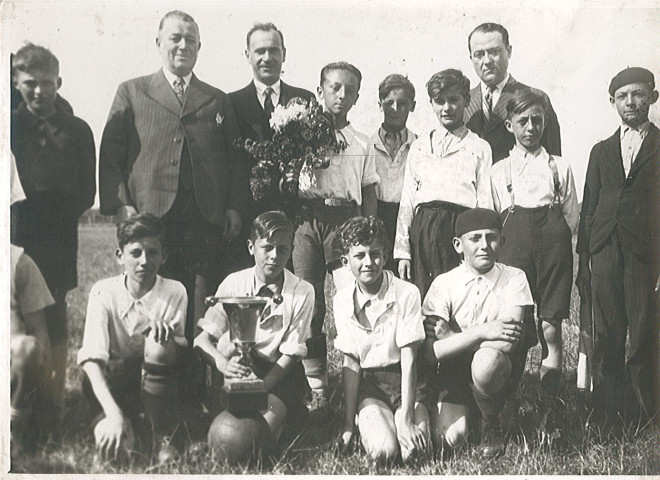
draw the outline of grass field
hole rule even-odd
[[[577,310],[578,300],[574,290],[571,317],[564,329],[564,384],[561,396],[564,403],[560,411],[562,426],[560,438],[550,438],[538,427],[540,419],[535,407],[540,347],[534,347],[528,360],[527,369],[517,396],[507,407],[503,415],[510,437],[506,455],[498,460],[482,461],[476,448],[469,448],[452,456],[436,458],[410,466],[395,466],[386,470],[373,465],[361,451],[345,456],[338,457],[332,446],[342,422],[342,397],[339,373],[340,355],[330,347],[330,384],[332,415],[324,429],[309,428],[298,434],[285,434],[279,450],[251,465],[231,466],[215,462],[209,454],[184,455],[179,463],[162,469],[151,464],[147,458],[137,456],[127,466],[94,465],[94,447],[91,432],[85,428],[85,405],[80,388],[82,372],[75,364],[76,353],[81,344],[88,293],[93,283],[102,278],[117,274],[120,270],[114,259],[114,228],[104,227],[80,227],[79,287],[69,294],[69,322],[71,335],[67,384],[67,414],[61,431],[34,457],[23,459],[13,465],[13,471],[32,473],[130,473],[209,474],[248,473],[253,474],[424,474],[500,474],[534,475],[565,474],[607,474],[660,475],[660,434],[657,424],[626,430],[621,436],[601,433],[599,429],[591,425],[589,413],[582,408],[575,382],[578,328]],[[186,432],[192,441],[205,438],[199,429],[190,427]],[[335,336],[330,313],[326,321],[329,339]]]

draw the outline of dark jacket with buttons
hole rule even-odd
[[[613,136],[595,145],[591,152],[586,178],[578,237],[577,251],[581,254],[596,254],[601,250],[615,231],[619,234],[623,249],[628,249],[641,258],[652,260],[658,254],[659,238],[658,225],[660,216],[660,130],[652,123],[626,178],[624,171],[621,153],[620,130],[616,131]]]

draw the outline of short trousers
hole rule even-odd
[[[382,401],[390,407],[392,411],[396,411],[401,405],[401,364],[397,363],[386,367],[367,369],[362,369],[359,384],[357,405],[359,406],[362,401],[368,398],[371,398]]]

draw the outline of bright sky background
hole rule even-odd
[[[8,1],[1,4],[2,34],[2,85],[7,81],[9,52],[14,52],[27,40],[46,46],[59,57],[63,82],[60,92],[72,105],[76,114],[91,124],[97,146],[118,84],[130,78],[154,73],[161,65],[155,42],[159,20],[169,10],[180,9],[192,15],[200,25],[202,45],[195,73],[201,79],[227,92],[239,89],[251,80],[251,71],[244,56],[246,32],[255,21],[272,21],[284,32],[287,57],[283,79],[289,83],[315,91],[323,64],[343,59],[355,64],[364,73],[359,101],[348,117],[357,129],[371,134],[382,120],[377,105],[377,85],[388,73],[406,73],[416,87],[418,106],[409,119],[409,126],[420,134],[435,123],[424,85],[433,72],[452,67],[461,69],[475,85],[478,80],[468,56],[467,35],[478,24],[492,20],[508,28],[513,51],[509,71],[518,80],[547,92],[559,117],[564,155],[572,164],[581,198],[589,151],[594,143],[611,135],[618,125],[617,113],[609,105],[607,89],[611,77],[629,64],[649,68],[660,84],[660,3],[647,1],[563,2],[500,1],[495,9],[488,2],[434,1],[405,2],[401,1],[216,1],[212,2],[170,1]],[[655,104],[650,115],[657,125],[660,108]],[[4,122],[0,133],[6,139],[8,122]],[[6,88],[2,88],[0,99],[7,105]]]

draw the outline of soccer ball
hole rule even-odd
[[[216,417],[212,423],[208,433],[208,445],[215,460],[221,462],[236,462],[252,460],[256,459],[260,451],[269,447],[271,442],[271,436],[269,428],[264,418],[256,411],[251,412],[233,413],[225,410]]]

